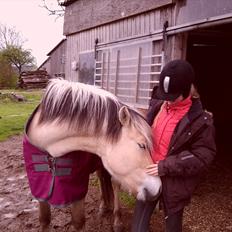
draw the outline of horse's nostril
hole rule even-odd
[[[147,201],[154,201],[158,198],[160,194],[156,195],[152,195],[147,188],[144,188],[145,198]]]
[[[146,201],[144,200],[152,201],[156,200],[159,197],[162,190],[162,185],[161,181],[159,177],[153,177],[149,175],[145,178],[145,179],[141,186],[140,186],[138,190],[137,199],[139,200]]]

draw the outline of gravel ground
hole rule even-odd
[[[38,215],[37,210],[37,202],[32,199],[28,186],[22,155],[22,136],[15,136],[0,144],[0,163],[1,167],[0,178],[0,232],[28,231],[32,232],[39,231]],[[210,171],[204,179],[194,195],[191,205],[186,208],[184,219],[184,227],[183,232],[227,232],[232,231],[232,169],[221,164],[215,162]],[[96,185],[90,185],[88,194],[86,200],[86,232],[92,232],[97,231],[101,232],[112,231],[112,219],[111,215],[101,218],[98,217],[99,196],[99,191]],[[73,231],[70,222],[70,209],[69,207],[61,209],[52,209],[52,231],[62,232],[67,231]],[[163,216],[162,211],[154,213],[151,223],[151,231],[158,232],[163,231]],[[122,205],[122,218],[125,231],[130,231],[130,225],[133,209]]]

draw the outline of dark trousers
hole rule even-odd
[[[145,201],[147,202],[140,201],[136,201],[132,223],[132,232],[147,232],[149,231],[149,227],[150,219],[158,201],[150,202],[152,201]],[[184,209],[181,210],[171,215],[166,216],[165,219],[165,231],[168,232],[182,232],[182,225],[183,213]]]

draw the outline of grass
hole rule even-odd
[[[0,98],[0,141],[4,141],[5,140],[11,136],[20,134],[23,132],[24,126],[25,123],[31,113],[38,104],[41,98],[42,92],[43,91],[37,90],[30,91],[10,90],[0,90],[2,94]],[[23,96],[27,100],[23,102],[17,102],[12,100],[7,94],[12,92]],[[2,97],[5,96],[7,97]]]
[[[123,191],[120,191],[119,196],[120,201],[126,206],[130,208],[133,208],[135,204],[136,199],[135,198],[135,197],[130,195],[127,193]]]
[[[120,190],[119,193],[119,198],[121,203],[125,206],[131,208],[133,208],[135,204],[135,197],[130,195],[126,192],[122,190]],[[91,179],[90,177],[90,182],[89,184],[94,187],[96,187],[100,189],[100,185],[98,177],[96,175],[92,175]]]

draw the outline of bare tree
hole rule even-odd
[[[20,32],[16,31],[15,27],[10,27],[4,24],[0,24],[0,49],[5,49],[9,46],[21,47],[26,41],[22,36]]]
[[[63,6],[62,7],[62,2],[63,4],[64,0],[53,0],[52,2],[48,0],[42,0],[42,5],[41,7],[45,8],[49,13],[49,15],[53,15],[59,17],[63,17],[64,15],[65,10]]]

